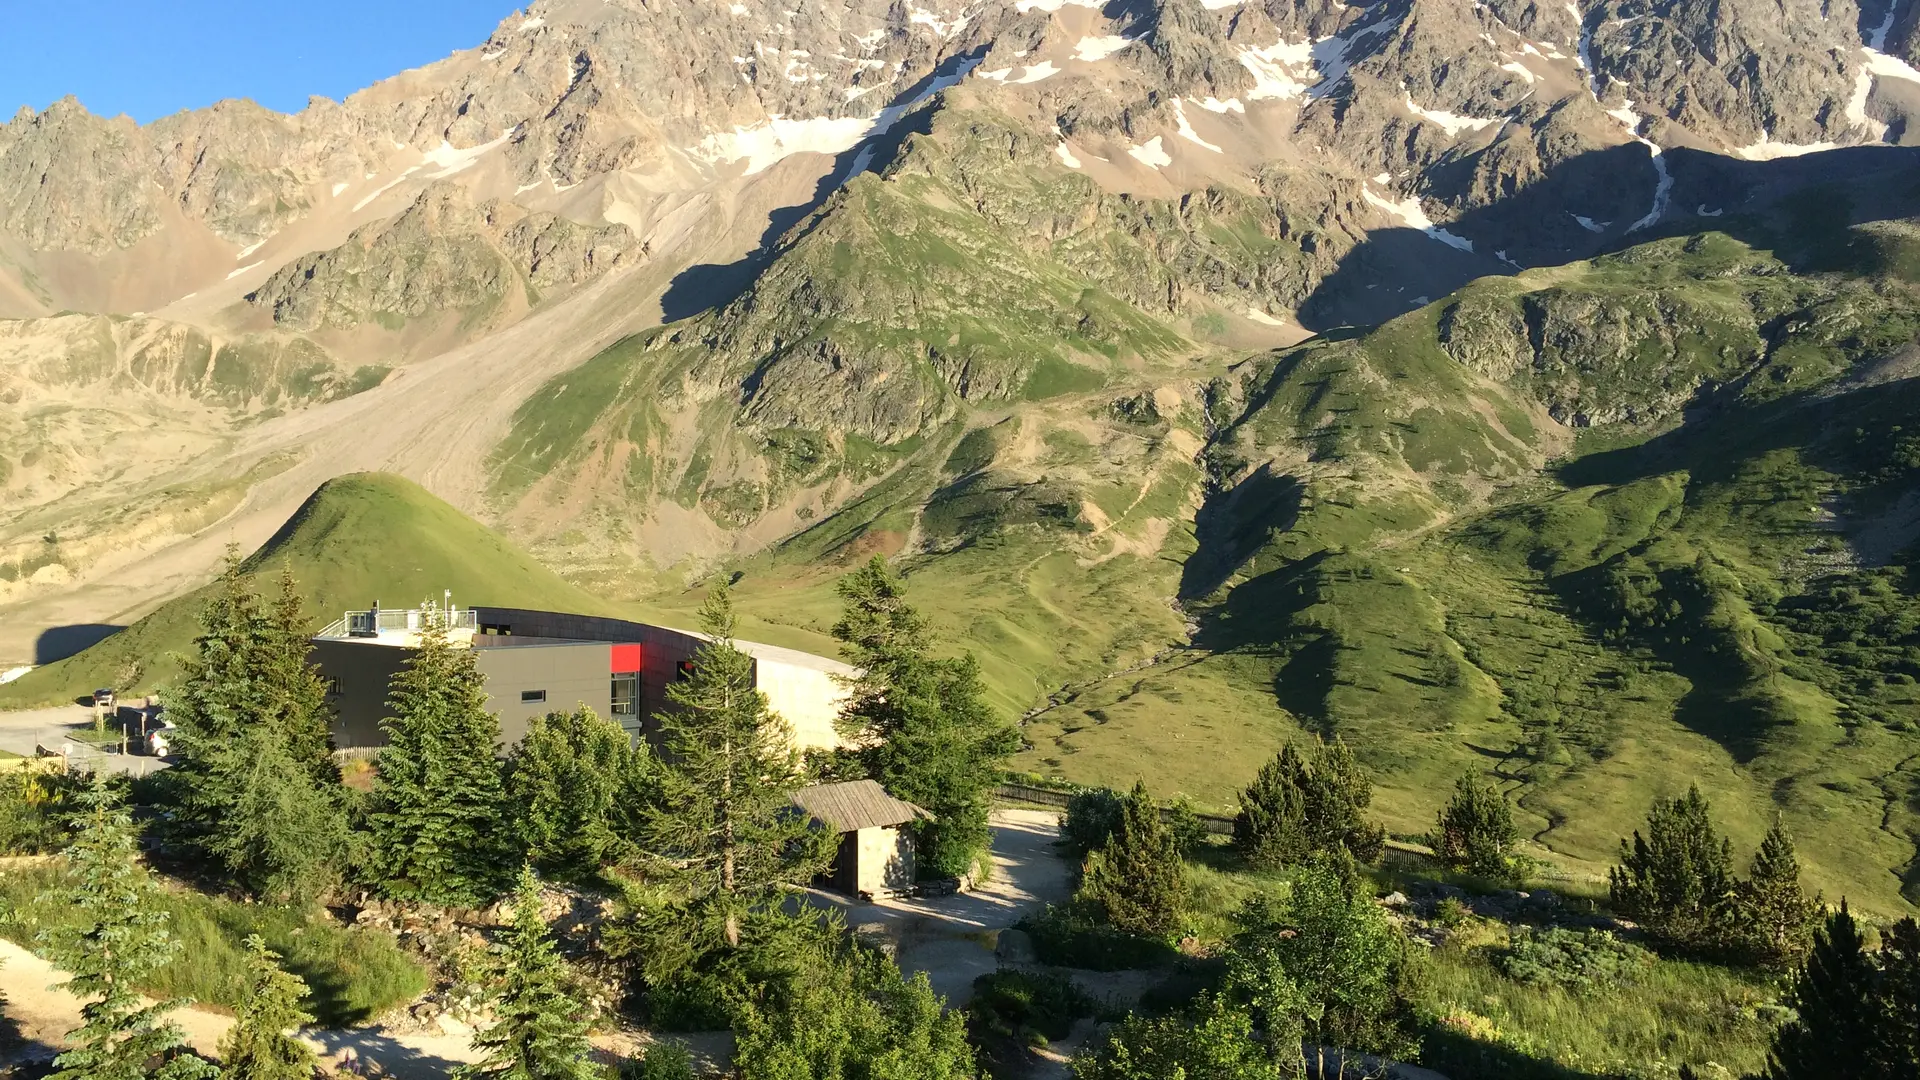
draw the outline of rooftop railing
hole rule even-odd
[[[345,612],[342,618],[331,623],[315,636],[325,638],[377,638],[383,636],[417,633],[425,628],[431,619],[438,617],[444,628],[450,631],[476,631],[478,627],[477,611],[471,608],[444,612],[437,608],[415,609],[370,609]]]

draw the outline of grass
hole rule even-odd
[[[348,608],[365,608],[377,600],[392,606],[452,591],[456,601],[604,614],[608,606],[539,564],[532,556],[410,481],[390,474],[366,473],[338,477],[321,486],[270,540],[247,558],[242,568],[259,589],[271,590],[283,565],[294,572],[316,629]],[[113,686],[124,693],[161,686],[179,669],[174,655],[189,650],[208,587],[174,599],[126,629],[69,658],[40,668],[0,688],[0,709],[59,703],[99,686]]]
[[[307,1006],[324,1026],[343,1026],[365,1022],[423,992],[428,975],[384,934],[358,929],[344,929],[292,909],[237,903],[187,890],[164,892],[161,903],[170,916],[167,928],[181,946],[172,959],[140,987],[157,998],[188,997],[202,1004],[230,1008],[242,1003],[246,963],[243,943],[246,936],[257,932],[283,958],[286,968],[306,981],[311,994]],[[0,934],[27,948],[36,948],[41,931],[68,925],[73,911],[62,899],[69,878],[58,864],[13,869],[0,882],[0,892],[13,916],[0,925]]]

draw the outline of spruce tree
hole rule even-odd
[[[673,707],[657,716],[663,751],[658,803],[646,814],[642,832],[665,870],[677,871],[687,887],[688,907],[698,929],[715,930],[728,947],[739,946],[741,919],[748,911],[777,897],[783,886],[805,882],[831,860],[826,841],[792,805],[788,794],[801,783],[800,764],[788,724],[770,709],[766,696],[756,688],[752,659],[733,645],[735,619],[727,588],[716,587],[702,607],[702,627],[709,639],[696,653],[690,677],[667,687]]]
[[[1309,786],[1306,808],[1306,825],[1309,837],[1317,849],[1331,851],[1341,849],[1358,861],[1371,862],[1379,858],[1385,843],[1385,826],[1367,818],[1372,796],[1372,777],[1343,739],[1336,736],[1331,744],[1321,743],[1312,774],[1315,782]]]
[[[1753,860],[1748,879],[1737,886],[1735,931],[1747,955],[1762,965],[1785,967],[1795,965],[1805,956],[1821,906],[1818,898],[1807,898],[1800,881],[1800,871],[1794,846],[1782,823],[1777,817]]]
[[[305,981],[281,968],[279,955],[268,949],[263,939],[255,933],[244,940],[248,955],[247,990],[237,1006],[233,1024],[221,1041],[221,1080],[312,1080],[318,1063],[314,1052],[292,1032],[315,1019],[300,1006],[309,993]]]
[[[1239,795],[1240,809],[1234,820],[1234,843],[1247,861],[1259,866],[1277,867],[1299,862],[1305,857],[1308,847],[1305,830],[1307,766],[1293,744],[1287,743],[1276,756],[1261,767],[1254,779]]]
[[[218,1073],[211,1064],[189,1055],[168,1056],[186,1045],[182,1030],[165,1015],[188,1002],[177,1000],[144,1005],[135,987],[169,960],[179,947],[167,930],[168,914],[160,907],[158,891],[137,859],[138,833],[116,790],[103,778],[96,778],[74,819],[75,840],[64,854],[75,882],[67,894],[72,916],[59,930],[43,932],[40,938],[54,964],[70,974],[63,988],[82,1001],[81,1026],[66,1034],[70,1048],[56,1058],[53,1080],[209,1080]]]
[[[494,967],[489,1004],[497,1022],[473,1035],[472,1046],[483,1055],[479,1062],[454,1070],[453,1080],[602,1080],[603,1070],[591,1060],[586,1009],[570,988],[567,970],[551,938],[542,915],[539,885],[530,867],[522,867],[513,899],[513,922],[492,951]]]
[[[292,759],[309,774],[320,789],[329,791],[341,780],[331,735],[334,717],[324,678],[311,662],[311,636],[303,601],[290,566],[283,566],[278,582],[278,594],[263,616],[259,642],[261,657],[258,668],[267,698],[263,711],[277,719]]]
[[[854,746],[860,768],[894,795],[930,810],[933,820],[915,825],[921,866],[932,873],[954,877],[967,871],[989,844],[988,800],[1008,757],[1020,748],[1019,732],[988,706],[977,663],[971,655],[941,659],[930,655],[931,635],[924,621],[905,599],[904,583],[879,556],[838,583],[846,610],[833,630],[847,659],[861,673],[850,682],[838,727]]]
[[[177,791],[177,827],[183,840],[219,860],[242,886],[268,899],[281,900],[309,894],[330,877],[344,856],[346,828],[338,771],[332,759],[324,684],[311,664],[296,584],[283,571],[280,597],[268,613],[247,586],[235,551],[229,551],[227,567],[201,612],[201,631],[177,688],[168,696],[168,716],[178,727],[175,745],[177,764],[162,781]]]
[[[1657,937],[1681,947],[1706,948],[1722,944],[1735,887],[1729,843],[1718,835],[1711,822],[1710,805],[1695,786],[1682,798],[1656,800],[1649,813],[1646,836],[1636,830],[1630,843],[1621,841],[1621,864],[1610,871],[1610,895],[1616,910],[1640,922]]]
[[[1101,850],[1090,855],[1077,900],[1098,910],[1105,923],[1125,932],[1156,939],[1169,938],[1179,927],[1187,899],[1185,865],[1173,835],[1141,782],[1137,783],[1123,804],[1120,826]]]
[[[174,816],[185,841],[201,843],[231,821],[236,795],[231,782],[232,748],[240,734],[262,721],[266,696],[260,677],[262,622],[258,602],[242,574],[237,548],[229,547],[224,569],[199,613],[200,631],[194,641],[194,654],[182,658],[182,675],[165,699],[168,720],[176,726],[171,745],[176,759],[165,780],[180,793]]]
[[[619,856],[630,843],[628,818],[651,800],[652,763],[644,745],[634,746],[626,731],[583,706],[576,711],[535,717],[507,760],[506,784],[520,841],[536,867],[549,874],[580,876],[592,874]]]
[[[1865,940],[1844,901],[1814,935],[1812,947],[1789,995],[1797,1015],[1776,1031],[1768,1075],[1769,1080],[1825,1080],[1830,1077],[1869,1078],[1885,1074],[1876,1072],[1874,1058],[1878,974],[1865,946]]]
[[[484,709],[487,695],[471,649],[453,647],[436,609],[423,604],[426,617],[413,655],[391,683],[388,717],[381,723],[389,743],[379,753],[370,810],[368,868],[374,882],[391,897],[447,904],[476,904],[496,895],[510,878],[513,853],[498,760],[500,737],[498,718]]]
[[[1496,788],[1469,771],[1457,780],[1454,794],[1439,816],[1429,842],[1439,860],[1453,867],[1489,877],[1504,878],[1511,875],[1511,850],[1517,838],[1510,805]]]

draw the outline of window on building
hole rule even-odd
[[[539,690],[521,690],[520,699],[522,703],[544,703],[547,699],[547,692],[543,689]]]
[[[677,674],[677,678],[682,681],[691,679],[694,675],[695,665],[691,659],[678,661],[676,665]]]
[[[331,698],[337,698],[341,696],[343,692],[343,687],[341,679],[337,677],[328,677],[326,695]]]
[[[481,623],[479,627],[481,634],[491,636],[512,635],[512,629],[510,624],[501,624]]]

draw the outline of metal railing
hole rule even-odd
[[[328,625],[316,636],[326,638],[357,637],[377,637],[388,634],[415,633],[425,628],[432,617],[440,616],[444,629],[478,631],[478,617],[475,608],[442,613],[438,608],[416,609],[371,609],[346,612],[342,618]]]

